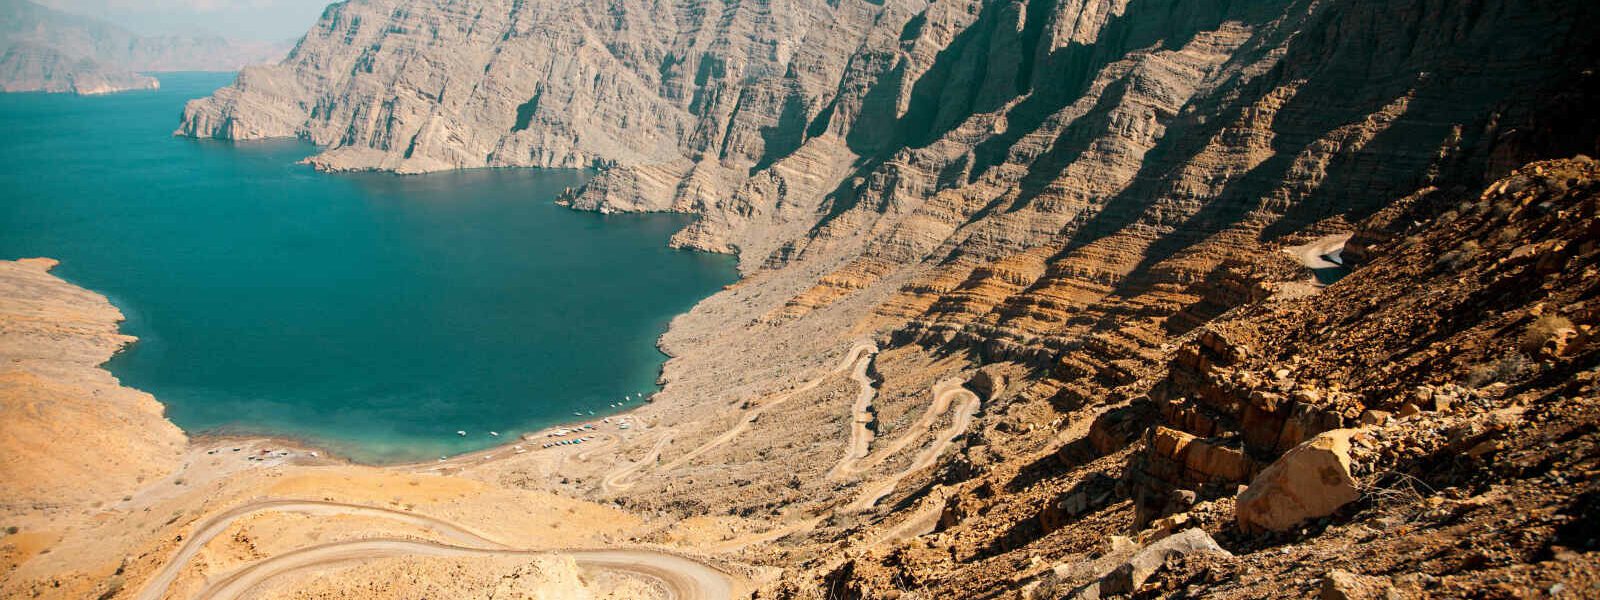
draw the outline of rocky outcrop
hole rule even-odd
[[[1102,598],[1136,593],[1156,573],[1167,566],[1170,561],[1194,554],[1209,554],[1222,557],[1231,557],[1231,553],[1219,546],[1205,531],[1196,528],[1166,537],[1140,549],[1129,558],[1114,567],[1097,581],[1073,591],[1068,597],[1077,600],[1098,600]]]
[[[1328,516],[1341,507],[1360,498],[1361,490],[1351,471],[1350,438],[1357,430],[1338,430],[1320,434],[1287,452],[1255,477],[1248,488],[1238,496],[1236,507],[1237,521],[1245,531],[1284,530],[1309,520]]]

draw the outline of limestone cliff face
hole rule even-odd
[[[1569,63],[1595,10],[1580,3],[1473,2],[1462,6],[1353,0],[1182,3],[1163,0],[707,3],[656,5],[629,2],[360,0],[333,5],[283,65],[246,69],[235,84],[185,108],[180,134],[235,139],[301,136],[328,148],[310,162],[325,169],[373,169],[412,172],[483,166],[603,167],[601,174],[567,201],[584,210],[678,210],[702,217],[673,240],[678,246],[738,253],[747,272],[811,257],[852,261],[775,318],[795,317],[911,263],[937,262],[946,278],[980,290],[995,273],[981,265],[1033,249],[1016,287],[1046,276],[1041,260],[1096,263],[1109,247],[1124,257],[1171,253],[1244,219],[1271,238],[1331,216],[1370,210],[1386,196],[1462,163],[1487,161],[1512,131],[1499,113],[1513,93],[1582,67]],[[926,289],[901,311],[943,306],[923,329],[945,335],[970,325]],[[1107,284],[1140,265],[1123,262],[1097,277]],[[1010,329],[1015,319],[981,324]]]
[[[312,162],[326,169],[380,169],[409,172],[484,166],[544,166],[653,165],[662,170],[652,179],[634,179],[634,186],[674,188],[701,158],[751,166],[761,160],[770,144],[789,151],[799,135],[777,136],[780,118],[798,119],[835,85],[853,51],[885,21],[905,21],[913,8],[897,2],[881,6],[852,2],[837,7],[815,0],[774,3],[674,3],[492,0],[473,2],[377,0],[333,4],[282,65],[246,69],[235,84],[185,108],[181,134],[238,139],[299,135],[331,148]]]

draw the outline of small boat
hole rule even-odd
[[[489,434],[490,435],[494,437],[499,437],[500,435],[499,433],[494,431],[490,431]]]
[[[463,437],[467,435],[467,433],[463,430],[459,430],[456,432],[458,436],[462,436]]]

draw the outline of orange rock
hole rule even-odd
[[[1266,468],[1237,499],[1236,520],[1245,531],[1285,530],[1306,520],[1329,515],[1342,506],[1361,497],[1358,485],[1351,473],[1350,440],[1356,430],[1342,429],[1323,433],[1292,449]]]

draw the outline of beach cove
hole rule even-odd
[[[166,417],[191,434],[286,437],[366,463],[417,462],[486,448],[563,423],[603,419],[654,393],[664,355],[654,345],[672,317],[736,278],[731,258],[667,249],[664,242],[686,219],[675,215],[602,215],[571,211],[552,204],[560,190],[583,183],[586,173],[568,170],[479,170],[420,176],[320,173],[296,162],[316,149],[297,140],[233,143],[181,139],[169,135],[183,102],[229,82],[229,73],[164,74],[162,90],[90,98],[0,97],[9,137],[0,147],[5,159],[36,166],[0,175],[0,258],[48,256],[62,261],[52,274],[107,296],[126,316],[121,332],[140,338],[106,365],[125,385],[151,393],[166,407]]]

